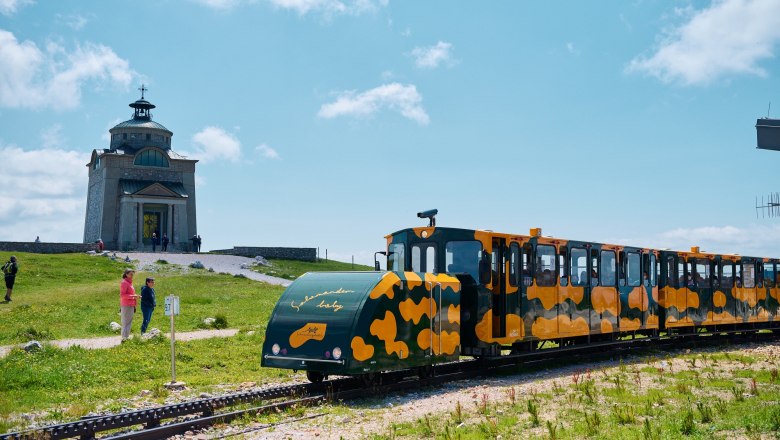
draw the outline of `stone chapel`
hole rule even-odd
[[[153,121],[151,112],[156,106],[143,98],[146,88],[142,85],[140,99],[128,105],[135,110],[132,118],[117,125],[110,129],[110,148],[93,150],[88,167],[89,179],[84,238],[84,243],[92,243],[102,238],[107,250],[151,250],[153,232],[161,240],[164,233],[170,239],[168,250],[189,251],[192,246],[191,237],[197,234],[195,184],[195,166],[198,161],[187,158],[174,152],[171,148],[172,132],[158,122]]]

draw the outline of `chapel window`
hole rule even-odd
[[[134,161],[134,165],[142,166],[161,167],[169,168],[169,162],[167,157],[161,152],[157,150],[153,149],[148,149],[137,154]]]

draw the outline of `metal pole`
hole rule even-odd
[[[170,312],[171,336],[171,350],[172,372],[172,379],[171,384],[176,383],[175,355],[175,328],[174,324],[175,306],[175,296],[170,294],[171,304]]]

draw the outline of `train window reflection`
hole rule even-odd
[[[574,286],[582,286],[587,285],[587,251],[584,249],[576,248],[572,248],[570,256],[571,284]]]
[[[733,287],[734,283],[733,270],[733,263],[730,261],[722,261],[721,264],[722,268],[721,271],[722,273],[720,286],[724,288],[728,288]]]
[[[775,287],[775,266],[773,262],[765,262],[764,265],[764,281],[768,287]]]
[[[655,254],[650,254],[650,265],[649,274],[652,287],[653,286],[657,286],[657,279],[658,272]]]
[[[749,288],[755,288],[755,264],[752,262],[744,262],[742,271],[743,273],[743,278],[744,286],[742,287]]]
[[[710,265],[708,260],[700,259],[696,259],[696,271],[695,275],[696,281],[696,285],[700,287],[711,287],[710,269]]]
[[[601,273],[600,284],[603,286],[615,286],[616,280],[616,257],[614,251],[601,251]]]
[[[389,270],[394,271],[404,271],[405,249],[405,244],[399,243],[389,245],[388,266]]]
[[[479,262],[481,257],[482,247],[480,241],[451,241],[446,243],[445,250],[446,273],[466,273],[472,276],[476,282],[479,278]]]
[[[640,286],[641,284],[642,277],[640,273],[640,254],[635,252],[629,252],[627,255],[627,282],[629,286]]]
[[[536,253],[536,282],[538,286],[554,286],[556,283],[556,274],[555,265],[556,255],[554,246],[546,245],[538,245]]]

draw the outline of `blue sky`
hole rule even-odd
[[[0,240],[80,241],[83,235],[88,163],[92,149],[108,147],[108,128],[132,116],[128,104],[139,97],[138,86],[146,84],[156,120],[174,132],[172,149],[198,160],[198,229],[208,250],[238,245],[318,247],[343,260],[371,261],[374,251],[383,249],[385,233],[425,223],[414,216],[420,210],[439,208],[438,225],[526,233],[530,227],[542,227],[546,236],[684,249],[697,244],[708,251],[780,257],[780,219],[756,219],[755,198],[780,190],[780,153],[755,149],[755,119],[766,115],[769,101],[774,101],[773,117],[780,117],[780,3],[774,0],[664,1],[461,2],[372,0],[220,0],[133,2],[0,0]]]

